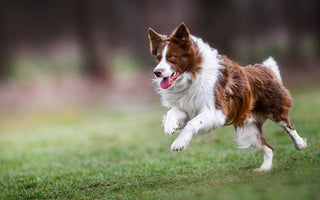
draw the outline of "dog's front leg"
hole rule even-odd
[[[194,118],[190,120],[173,143],[172,143],[171,147],[171,151],[180,151],[184,149],[188,146],[191,141],[192,137],[200,133],[204,133],[218,128],[224,125],[225,123],[226,116],[224,115],[222,111],[218,110],[210,111],[212,110],[206,110],[201,113]]]
[[[163,121],[164,129],[165,134],[170,136],[175,133],[178,129],[180,129],[184,127],[187,119],[187,114],[180,109],[176,107],[170,109],[167,114],[163,117]]]

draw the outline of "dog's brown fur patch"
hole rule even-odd
[[[215,94],[215,98],[216,108],[222,110],[228,118],[226,124],[237,124],[241,125],[245,120],[253,115],[261,115],[267,118],[272,118],[277,122],[284,121],[289,124],[289,112],[292,106],[292,100],[289,91],[283,87],[282,83],[277,78],[273,71],[262,65],[258,64],[241,67],[236,63],[232,61],[225,56],[219,56],[225,69],[222,69],[218,82],[216,84],[214,92]]]

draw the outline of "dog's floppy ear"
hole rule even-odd
[[[189,31],[184,23],[181,23],[180,25],[174,32],[170,38],[171,40],[175,41],[179,44],[183,46],[189,44],[190,40],[190,35]]]
[[[163,40],[162,39],[161,35],[157,33],[151,28],[149,26],[148,31],[148,36],[150,44],[150,50],[151,54],[156,55],[157,51],[157,49]]]

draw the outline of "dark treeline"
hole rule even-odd
[[[172,29],[184,21],[195,35],[199,35],[215,47],[222,53],[244,61],[257,62],[267,53],[278,53],[284,59],[302,59],[313,58],[319,56],[320,20],[319,0],[284,0],[280,1],[276,0],[263,1],[249,0],[178,0],[172,1],[168,0],[162,1],[138,0],[70,0],[62,1],[40,0],[16,1],[0,0],[0,77],[5,77],[10,69],[10,60],[14,59],[17,49],[21,46],[25,46],[29,49],[35,49],[40,50],[57,41],[67,41],[71,38],[76,43],[82,58],[82,68],[84,73],[93,76],[108,77],[109,72],[105,56],[111,58],[116,51],[123,51],[141,60],[149,59],[148,51],[147,28],[150,26],[161,33],[171,34]],[[303,48],[307,53],[301,52]]]

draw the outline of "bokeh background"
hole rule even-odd
[[[267,0],[173,0],[156,1],[142,0],[73,0],[59,1],[42,0],[12,1],[0,0],[0,109],[2,116],[9,112],[60,109],[79,107],[85,108],[118,109],[127,111],[144,109],[148,106],[159,105],[159,100],[151,84],[155,62],[149,51],[149,45],[146,28],[151,27],[160,33],[169,34],[183,21],[192,33],[202,38],[219,51],[242,65],[261,62],[271,55],[278,61],[285,84],[290,87],[307,87],[320,83],[320,3],[316,0]]]

